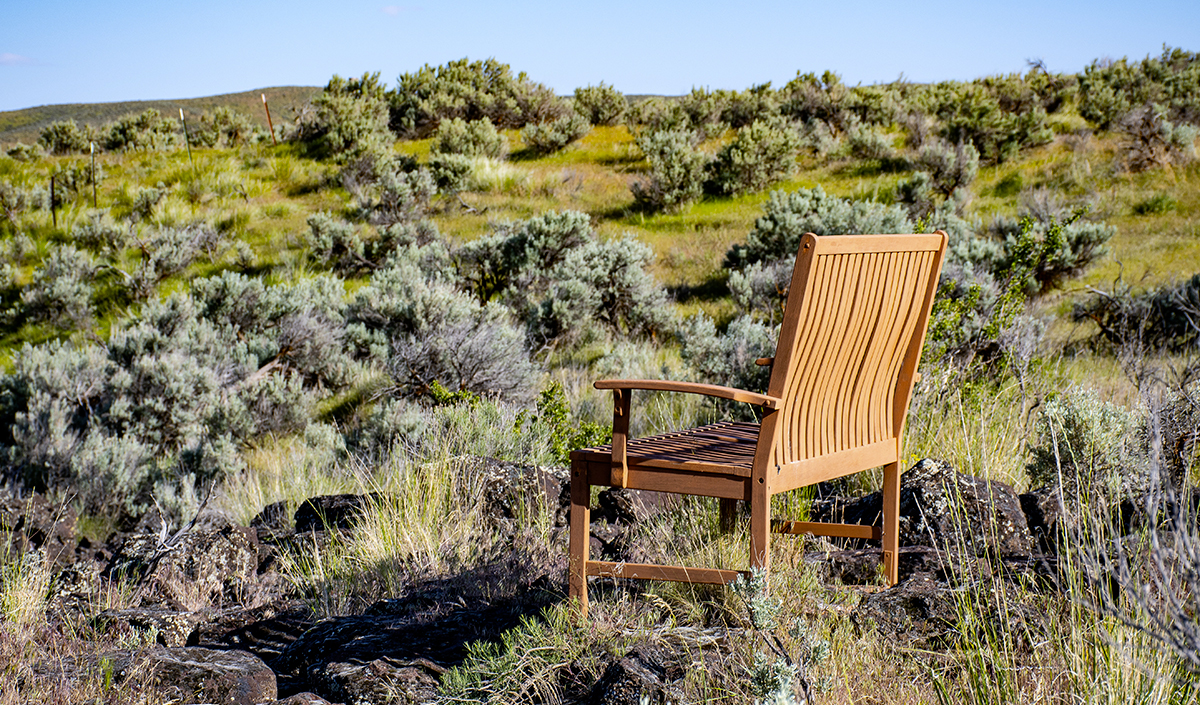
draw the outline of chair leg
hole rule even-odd
[[[731,533],[735,527],[736,523],[737,505],[738,500],[723,498],[719,500],[719,529],[721,533]]]
[[[572,467],[570,490],[571,494],[569,543],[569,598],[578,601],[580,617],[586,618],[588,611],[588,601],[586,567],[589,555],[590,529],[590,497],[591,491],[586,468],[580,463],[575,463]]]
[[[896,585],[898,581],[898,527],[900,484],[900,466],[898,461],[885,466],[884,471],[882,514],[882,541],[883,563],[885,578],[889,585]]]
[[[751,498],[750,547],[750,569],[761,571],[765,576],[769,571],[770,566],[769,543],[771,519],[770,514],[770,496],[762,482],[752,482]]]

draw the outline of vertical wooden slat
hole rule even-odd
[[[587,617],[588,603],[586,571],[589,554],[590,530],[590,501],[591,487],[588,481],[586,461],[574,461],[572,465],[570,492],[571,496],[569,540],[569,598],[577,601],[580,617]]]

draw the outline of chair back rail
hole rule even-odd
[[[782,398],[770,438],[760,438],[760,452],[768,451],[774,466],[782,470],[809,461],[891,442],[897,455],[915,372],[944,250],[945,234],[940,232],[929,235],[890,236],[854,235],[822,238],[807,234],[801,242],[767,394]]]

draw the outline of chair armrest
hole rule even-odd
[[[768,357],[759,358],[755,360],[755,364],[759,366],[772,366],[774,362],[774,356]]]
[[[599,380],[594,383],[595,389],[668,391],[697,394],[753,404],[771,409],[777,409],[783,400],[771,396],[723,386],[663,380],[629,379],[631,380]]]

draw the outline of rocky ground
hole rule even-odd
[[[466,574],[420,583],[359,613],[318,620],[306,596],[279,572],[281,555],[320,546],[338,532],[353,532],[361,510],[379,498],[361,495],[313,496],[290,515],[281,504],[266,507],[248,526],[237,526],[215,512],[205,512],[185,529],[170,535],[147,524],[97,546],[76,537],[74,514],[40,496],[0,495],[0,539],[19,552],[41,551],[52,567],[50,621],[86,616],[101,631],[155,630],[157,645],[29,664],[19,669],[18,691],[81,678],[152,678],[182,703],[331,703],[434,702],[442,675],[464,660],[471,641],[491,640],[564,598],[565,552],[512,548]],[[867,590],[854,607],[853,620],[870,621],[903,643],[937,646],[956,622],[955,602],[949,594],[953,573],[985,571],[1055,589],[1057,572],[1054,545],[1061,505],[1051,491],[1019,495],[1009,486],[962,475],[944,463],[925,459],[904,474],[902,483],[900,583],[889,589]],[[572,684],[565,690],[579,702],[610,704],[669,699],[673,682],[684,676],[679,658],[668,650],[643,646],[612,660],[599,681]],[[568,501],[565,472],[480,460],[475,465],[498,479],[486,505],[499,531],[518,532],[505,488],[533,484],[555,510],[556,533],[564,531]],[[660,496],[607,489],[594,512],[593,554],[635,559],[625,540],[629,527],[667,506]],[[827,583],[870,585],[878,582],[879,549],[864,545],[822,543],[805,557]],[[845,498],[826,494],[811,507],[812,519],[872,523],[878,520],[880,496]],[[102,584],[116,581],[130,586],[125,603],[106,607],[93,604]]]

